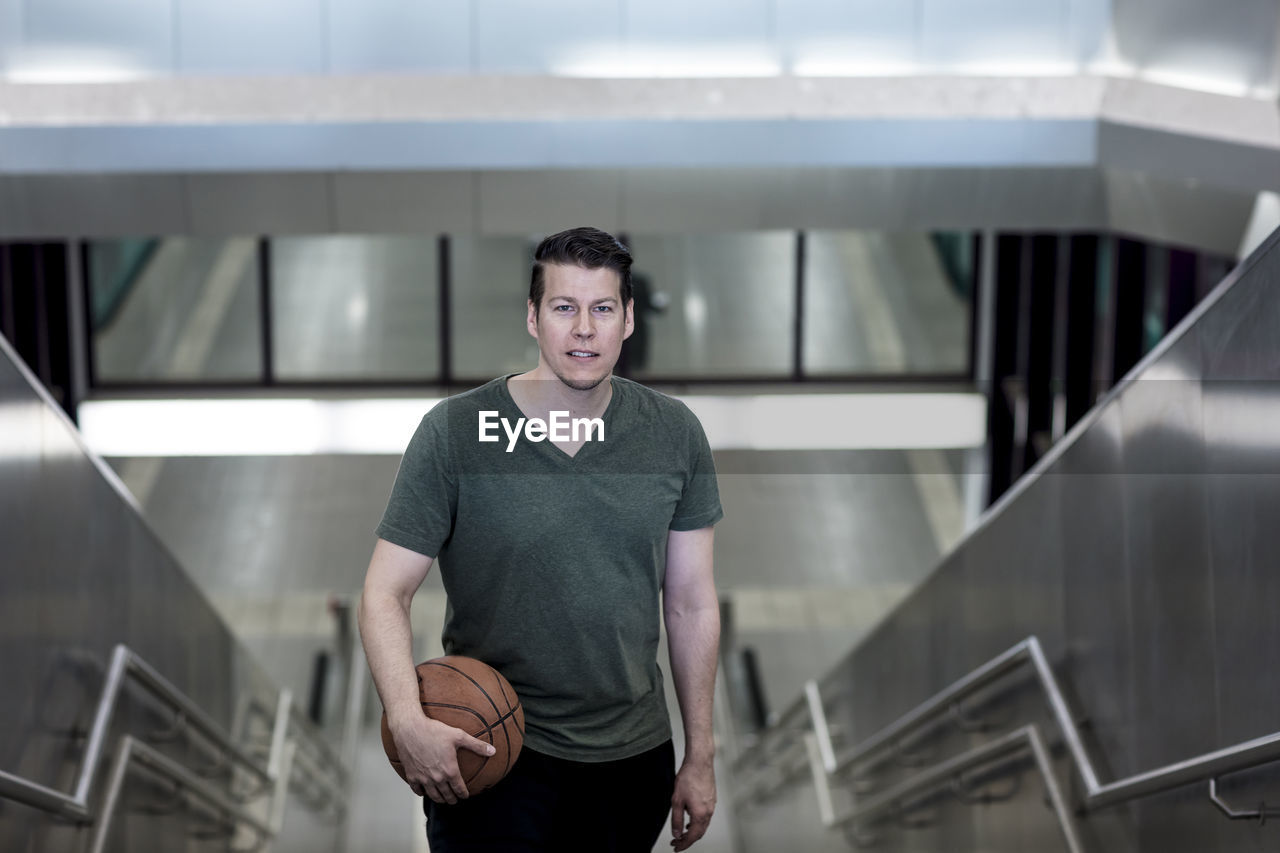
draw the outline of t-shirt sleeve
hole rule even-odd
[[[447,434],[447,419],[430,411],[421,421],[402,458],[387,506],[376,532],[378,537],[434,559],[452,533],[457,501],[457,483],[450,461]]]
[[[678,531],[696,530],[713,525],[723,517],[713,456],[702,426],[693,412],[684,407],[688,430],[689,462],[684,490],[668,528]]]

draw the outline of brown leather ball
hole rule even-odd
[[[474,658],[453,655],[425,661],[416,667],[422,710],[427,716],[462,730],[494,747],[495,754],[487,757],[466,749],[458,749],[459,771],[471,796],[491,787],[504,777],[515,763],[523,744],[524,734],[524,713],[514,689],[498,671]],[[381,735],[384,749],[393,768],[403,779],[405,775],[384,711],[381,722]]]

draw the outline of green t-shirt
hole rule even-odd
[[[700,423],[684,404],[623,378],[612,377],[613,395],[598,428],[572,458],[548,440],[530,441],[523,432],[513,443],[498,419],[514,426],[522,416],[502,378],[438,404],[424,417],[405,453],[377,536],[437,560],[449,601],[442,639],[446,653],[477,657],[501,671],[519,694],[526,713],[526,743],[540,752],[577,761],[609,761],[641,753],[671,737],[657,655],[660,629],[659,595],[663,581],[668,530],[700,530],[723,517],[711,453]],[[483,412],[491,435],[498,440],[480,442]]]

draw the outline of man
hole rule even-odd
[[[427,414],[405,453],[368,570],[359,615],[366,653],[410,787],[424,799],[431,851],[651,851],[670,809],[673,848],[685,851],[705,833],[715,805],[711,708],[719,633],[718,603],[712,577],[713,526],[722,515],[709,447],[697,420],[684,405],[611,373],[633,325],[629,251],[597,228],[577,228],[546,238],[535,251],[526,328],[539,344],[538,367],[451,398]],[[445,652],[477,657],[504,673],[522,699],[526,720],[525,747],[509,776],[472,800],[458,771],[457,749],[487,754],[487,744],[421,714],[411,649],[409,603],[437,559],[449,600],[443,635]],[[659,608],[667,630],[671,670],[685,734],[684,760],[677,774],[658,660]]]

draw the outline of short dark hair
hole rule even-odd
[[[548,264],[572,265],[591,270],[603,268],[617,272],[620,280],[620,294],[624,315],[633,291],[631,276],[632,255],[626,246],[611,234],[593,227],[578,227],[554,234],[541,241],[534,251],[529,298],[537,317],[545,290],[544,268]]]

